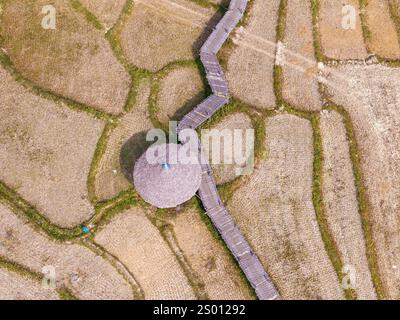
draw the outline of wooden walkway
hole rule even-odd
[[[202,169],[202,180],[199,192],[200,197],[207,214],[239,264],[243,272],[254,289],[257,295],[260,300],[274,300],[280,298],[278,293],[267,273],[265,271],[260,261],[249,245],[220,199],[211,168],[202,151],[202,147],[199,140],[199,156]],[[213,94],[206,99],[187,114],[183,118],[179,123],[177,128],[178,136],[180,131],[186,129],[195,129],[200,125],[211,117],[218,110],[229,102],[229,92],[228,85],[223,72],[216,55],[233,30],[242,18],[246,8],[248,0],[231,0],[228,10],[204,44],[200,51],[200,58],[204,66],[209,84]]]

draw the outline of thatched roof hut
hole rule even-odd
[[[194,196],[201,184],[201,169],[200,164],[182,164],[177,158],[169,156],[175,152],[179,152],[181,146],[176,144],[166,144],[162,145],[153,145],[138,159],[135,165],[133,175],[135,188],[142,198],[147,202],[159,208],[173,208],[187,201]]]

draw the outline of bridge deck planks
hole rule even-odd
[[[209,217],[237,261],[260,300],[270,300],[279,299],[279,295],[271,280],[260,261],[236,225],[232,217],[223,204],[219,196],[212,170],[203,153],[201,143],[199,142],[199,156],[203,174],[201,185],[199,191],[199,195]],[[231,33],[243,16],[248,0],[231,0],[228,10],[204,44],[201,48],[200,53],[200,59],[204,66],[209,84],[213,94],[207,98],[184,117],[180,122],[177,129],[178,133],[182,130],[190,128],[195,129],[210,118],[217,111],[229,102],[229,92],[228,85],[225,79],[224,74],[216,55]]]

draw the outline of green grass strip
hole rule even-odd
[[[320,5],[320,1],[318,0],[310,0],[311,2],[312,17],[313,31],[313,39],[314,53],[315,57],[318,62],[326,62],[331,59],[327,58],[324,54],[322,49],[320,36],[319,27],[319,19]]]
[[[87,187],[89,200],[93,204],[97,203],[99,200],[96,194],[96,185],[95,187],[96,178],[101,161],[105,153],[109,139],[113,130],[117,125],[115,122],[113,123],[108,123],[105,127],[101,136],[97,144],[90,168],[89,173],[87,180]]]
[[[57,290],[60,298],[62,300],[79,300],[70,290],[65,287],[62,288]]]
[[[367,9],[368,1],[369,0],[359,0],[360,14],[360,18],[365,45],[368,53],[371,53],[368,43],[370,41],[371,37],[371,32],[369,28],[368,28],[366,15],[365,13]]]
[[[342,272],[344,264],[341,259],[341,255],[330,229],[326,216],[325,208],[323,200],[323,166],[324,158],[323,153],[322,138],[320,130],[320,118],[316,115],[311,115],[311,122],[313,129],[314,157],[313,170],[314,174],[313,181],[313,202],[321,235],[326,251],[338,277],[341,284],[345,275]],[[352,300],[357,298],[356,292],[351,289],[345,289],[344,291],[346,299]]]
[[[84,15],[87,21],[94,27],[99,30],[104,30],[104,27],[102,23],[98,20],[96,16],[92,13],[83,5],[81,3],[79,0],[69,0],[70,3],[73,8],[78,12]]]
[[[280,3],[278,11],[278,19],[276,29],[276,40],[279,41],[283,42],[285,34],[286,27],[286,23],[287,11],[288,0],[281,0]]]

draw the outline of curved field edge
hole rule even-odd
[[[281,66],[274,65],[274,89],[276,97],[276,102],[278,107],[283,108],[284,111],[306,119],[310,121],[313,129],[313,144],[314,150],[313,175],[312,198],[317,220],[324,245],[329,258],[340,281],[342,281],[344,275],[342,271],[344,265],[338,249],[327,222],[323,198],[322,188],[323,182],[323,156],[322,139],[319,124],[319,114],[315,112],[300,111],[286,102],[283,97],[282,88],[283,83],[282,70]],[[276,41],[282,41],[284,37],[286,26],[287,4],[287,0],[281,0],[278,13],[277,30],[277,37]],[[346,299],[356,299],[355,291],[351,290],[344,290]],[[317,61],[320,48],[316,44],[314,32],[314,45]],[[314,13],[314,6],[316,1],[311,0]],[[315,26],[314,16],[313,14],[313,25]]]
[[[200,300],[209,300],[209,297],[205,289],[205,285],[203,281],[200,276],[196,273],[188,260],[179,245],[174,231],[173,226],[156,217],[148,217],[151,223],[158,229],[161,236],[175,257],[180,267],[188,281],[195,294],[196,298]]]
[[[14,262],[8,260],[0,255],[0,267],[8,271],[16,274],[20,276],[28,278],[38,283],[40,283],[44,277],[44,275],[40,273],[33,271]],[[61,300],[78,300],[77,296],[74,296],[72,292],[65,287],[56,289],[56,290]]]
[[[129,285],[131,287],[133,296],[135,300],[144,300],[144,293],[142,288],[134,276],[129,270],[117,257],[113,255],[104,248],[92,240],[88,238],[82,240],[79,244],[83,245],[94,253],[100,256],[111,264],[114,268],[124,279]]]
[[[226,253],[232,266],[233,266],[239,275],[243,283],[245,283],[248,290],[249,296],[254,299],[258,299],[255,291],[240,267],[237,261],[218,232],[215,228],[211,220],[206,213],[199,198],[196,198],[190,201],[187,206],[192,208],[199,214],[200,218],[203,222],[211,234],[214,239],[220,244]],[[218,193],[221,193],[220,189]]]
[[[150,119],[154,127],[163,129],[164,131],[168,131],[168,126],[160,121],[158,114],[160,110],[160,107],[158,102],[158,98],[161,88],[161,83],[167,76],[171,72],[177,70],[181,68],[189,67],[193,67],[197,68],[201,76],[204,88],[208,85],[204,74],[201,68],[200,63],[198,59],[194,60],[180,60],[172,62],[166,65],[158,71],[151,74],[151,89],[148,104],[148,108]]]

